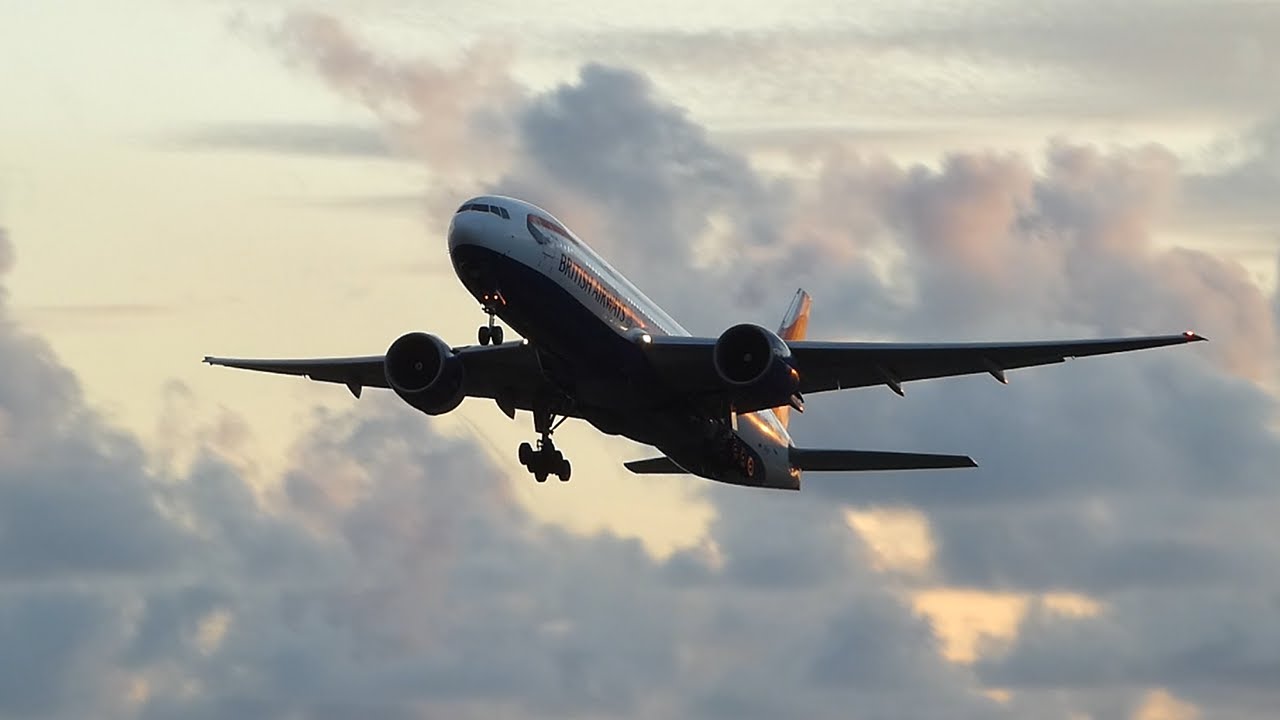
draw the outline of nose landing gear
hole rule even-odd
[[[521,463],[533,474],[536,481],[542,483],[546,481],[549,475],[555,475],[563,482],[569,481],[571,474],[571,464],[560,451],[556,449],[551,439],[551,433],[564,421],[564,417],[553,424],[554,416],[549,410],[534,410],[535,430],[542,436],[537,442],[536,450],[528,443],[521,443],[518,449],[518,457]]]
[[[477,335],[478,342],[481,346],[490,344],[497,345],[503,343],[503,328],[495,324],[495,319],[497,308],[505,304],[505,300],[499,292],[482,295],[483,308],[488,316],[488,324],[479,327]]]

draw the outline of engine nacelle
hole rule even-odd
[[[791,352],[786,343],[773,332],[754,324],[739,324],[728,329],[718,338],[713,351],[713,361],[717,374],[728,385],[734,388],[735,405],[740,412],[788,405],[799,391],[800,377],[791,360]]]
[[[437,336],[420,332],[413,332],[402,336],[392,343],[384,358],[385,376],[391,388],[412,407],[430,415],[439,415],[455,409],[464,397],[464,369],[461,361],[446,343]]]

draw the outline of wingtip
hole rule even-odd
[[[1196,342],[1207,341],[1209,339],[1191,330],[1188,330],[1183,333],[1183,336],[1187,342]]]

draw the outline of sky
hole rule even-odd
[[[205,718],[503,717],[1266,718],[1280,702],[1279,528],[1280,232],[1280,3],[1232,1],[744,3],[492,3],[476,8],[399,0],[0,1],[0,475],[0,717]],[[728,487],[689,477],[635,478],[620,466],[653,451],[570,421],[556,435],[575,467],[572,483],[536,485],[514,458],[533,428],[479,399],[432,419],[383,394],[206,367],[202,355],[302,357],[377,353],[411,329],[465,344],[485,317],[451,273],[443,236],[450,212],[465,198],[488,191],[520,196],[549,209],[694,333],[712,336],[742,320],[775,326],[798,285],[814,295],[811,337],[859,340],[1009,340],[1198,331],[1212,342],[1010,373],[1008,386],[972,377],[811,397],[791,427],[799,445],[972,454],[981,468],[968,472],[810,476],[798,495]]]

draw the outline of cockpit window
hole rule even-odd
[[[455,214],[468,211],[472,211],[495,214],[505,219],[510,219],[509,211],[505,208],[495,204],[492,205],[483,203],[466,203],[459,207]]]

